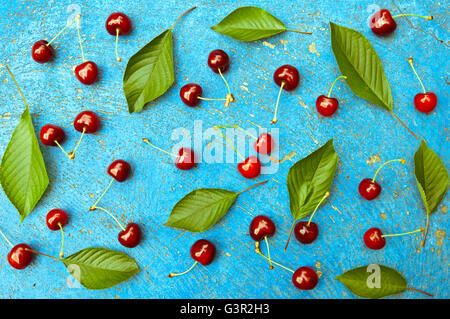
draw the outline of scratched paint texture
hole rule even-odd
[[[56,207],[69,211],[70,221],[66,228],[66,256],[89,246],[101,246],[125,252],[136,259],[142,271],[129,281],[104,291],[89,291],[83,288],[69,288],[66,283],[68,273],[61,263],[38,256],[30,267],[21,271],[12,269],[5,258],[10,248],[4,242],[0,244],[0,298],[354,298],[334,277],[347,270],[370,263],[380,263],[399,270],[412,286],[448,299],[448,195],[432,217],[427,246],[419,249],[421,234],[389,240],[382,251],[370,251],[363,246],[362,235],[368,227],[379,226],[387,233],[407,232],[425,225],[425,213],[413,172],[413,154],[420,144],[384,110],[354,96],[346,84],[338,83],[333,93],[342,101],[338,112],[331,118],[318,118],[315,108],[315,97],[326,92],[339,71],[330,47],[329,20],[356,29],[367,36],[380,56],[393,91],[396,113],[411,129],[424,138],[449,168],[448,99],[448,3],[444,1],[385,1],[377,3],[395,13],[433,14],[434,21],[410,18],[398,19],[398,27],[393,36],[379,38],[372,34],[366,23],[374,1],[249,1],[202,0],[194,1],[18,1],[0,0],[0,34],[1,62],[10,65],[22,88],[32,111],[36,133],[44,124],[53,123],[66,129],[68,149],[80,137],[71,124],[76,114],[87,108],[100,114],[103,126],[97,135],[86,137],[74,162],[69,162],[57,148],[42,147],[51,184],[35,210],[20,225],[18,213],[0,191],[1,228],[14,243],[26,242],[39,251],[57,255],[60,243],[60,234],[46,229],[45,214]],[[238,191],[253,183],[240,176],[233,164],[201,164],[198,168],[184,172],[177,170],[168,157],[141,143],[145,136],[163,148],[170,149],[173,143],[170,137],[173,129],[183,127],[192,131],[194,120],[202,119],[204,129],[213,125],[236,123],[246,128],[269,127],[278,89],[272,80],[273,71],[284,63],[298,67],[302,77],[298,89],[281,95],[279,118],[281,156],[295,150],[298,155],[281,165],[277,173],[269,177],[269,183],[240,196],[236,204],[218,224],[204,234],[190,234],[163,226],[174,204],[187,193],[199,187],[218,187]],[[333,137],[340,160],[331,196],[314,217],[320,228],[319,238],[312,245],[301,245],[294,238],[286,254],[282,251],[292,222],[286,185],[287,172],[292,163],[308,154]],[[122,90],[122,78],[126,62],[132,54],[171,25],[179,15],[193,5],[199,7],[179,22],[174,33],[175,83],[169,91],[140,113],[129,115]],[[286,33],[261,41],[243,44],[208,29],[234,9],[244,5],[256,5],[268,10],[291,27],[313,31],[313,36]],[[291,285],[291,274],[280,269],[269,271],[267,262],[254,253],[254,243],[247,234],[252,215],[266,214],[275,220],[278,232],[270,241],[273,258],[292,268],[310,264],[322,273],[318,286],[312,292],[301,292]],[[71,70],[81,60],[75,29],[70,29],[55,42],[56,57],[53,62],[41,65],[31,60],[30,51],[33,43],[40,39],[51,39],[63,26],[72,12],[66,12],[70,4],[78,4],[82,11],[81,29],[86,57],[100,65],[100,80],[92,86],[84,86],[77,81]],[[110,179],[105,172],[108,164],[118,157],[132,163],[134,173],[129,181],[115,184],[101,202],[123,221],[134,221],[143,226],[143,243],[135,249],[126,249],[117,242],[118,229],[113,220],[99,212],[87,212]],[[238,102],[226,109],[220,102],[204,103],[197,109],[185,107],[178,98],[179,90],[187,81],[203,85],[205,96],[216,97],[226,91],[222,81],[206,65],[207,53],[216,48],[225,49],[233,63],[226,74]],[[0,72],[0,155],[4,150],[23,110],[22,100],[4,68]],[[372,176],[379,164],[367,162],[375,154],[383,161],[395,158],[406,158],[407,164],[386,167],[379,178],[384,190],[377,200],[370,202],[362,200],[356,190],[361,178]],[[208,267],[198,266],[189,275],[172,279],[167,278],[167,273],[184,270],[191,265],[189,248],[194,241],[204,237],[211,239],[218,247],[217,260]],[[120,39],[119,50],[123,63],[114,60],[114,38],[103,28],[107,15],[120,10],[129,15],[134,25],[131,35]],[[410,54],[415,58],[416,66],[427,88],[437,94],[439,102],[435,111],[426,116],[413,109],[413,96],[422,90],[406,62]],[[423,298],[420,294],[407,292],[394,298]]]

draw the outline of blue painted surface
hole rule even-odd
[[[430,22],[420,19],[402,18],[393,36],[381,39],[372,34],[366,24],[373,1],[346,1],[322,3],[311,1],[236,1],[130,1],[1,1],[0,42],[2,61],[11,67],[30,105],[36,131],[49,122],[64,127],[67,135],[65,145],[70,149],[79,136],[70,123],[81,110],[90,109],[99,113],[103,124],[98,134],[86,137],[74,162],[69,162],[57,148],[41,147],[51,182],[46,193],[30,216],[20,225],[17,212],[1,191],[0,196],[2,215],[0,227],[14,243],[25,242],[42,252],[57,255],[60,243],[60,233],[49,231],[45,224],[45,213],[56,207],[67,210],[71,217],[66,229],[66,255],[91,246],[102,246],[125,252],[136,259],[142,271],[129,281],[104,291],[88,291],[83,288],[69,288],[66,283],[68,274],[63,264],[38,256],[31,266],[21,271],[13,270],[5,260],[10,247],[4,242],[0,244],[0,298],[231,298],[350,298],[354,296],[333,277],[351,268],[376,262],[398,269],[412,286],[448,299],[448,195],[432,218],[427,246],[419,250],[420,235],[391,239],[382,251],[370,251],[362,244],[362,235],[368,227],[379,226],[387,233],[411,231],[425,225],[425,213],[413,172],[413,154],[420,144],[384,110],[354,96],[345,84],[339,83],[333,92],[341,101],[340,109],[331,119],[318,117],[314,107],[316,97],[326,92],[339,71],[331,50],[328,21],[332,21],[358,30],[368,37],[381,58],[393,92],[396,113],[410,128],[423,137],[449,168],[448,125],[448,12],[444,1],[385,2],[380,4],[394,12],[431,14],[436,18]],[[233,164],[201,164],[191,171],[181,172],[174,167],[172,159],[142,143],[143,136],[167,150],[174,144],[170,137],[173,129],[182,127],[192,131],[194,120],[203,120],[203,129],[219,124],[237,123],[246,128],[256,128],[251,122],[269,128],[278,88],[271,79],[276,67],[287,63],[298,67],[302,76],[300,87],[282,96],[279,117],[280,157],[296,150],[297,156],[281,165],[277,174],[268,176],[270,183],[242,195],[226,217],[204,234],[190,234],[163,226],[174,204],[187,193],[199,187],[218,187],[238,191],[254,183],[241,177]],[[193,5],[199,6],[177,24],[174,35],[175,83],[169,91],[140,113],[129,115],[122,89],[122,77],[126,63],[114,60],[114,38],[105,31],[104,22],[111,12],[122,11],[131,17],[134,26],[131,35],[120,39],[119,51],[124,61],[145,44],[173,24],[178,15]],[[334,138],[340,161],[331,196],[314,217],[320,228],[319,239],[306,247],[293,240],[287,252],[282,252],[292,221],[285,182],[289,166],[330,139]],[[262,41],[242,43],[216,33],[208,28],[240,5],[256,5],[266,9],[292,27],[313,31],[313,36],[285,33]],[[322,273],[319,285],[312,292],[301,292],[292,286],[290,273],[280,269],[269,271],[266,262],[255,254],[248,230],[252,215],[267,214],[277,223],[277,234],[270,241],[273,258],[294,269],[303,265],[317,266]],[[100,80],[92,86],[84,86],[76,80],[71,70],[81,60],[75,29],[71,29],[55,42],[56,57],[52,63],[39,65],[30,58],[31,44],[40,39],[51,39],[61,28],[72,13],[67,11],[70,4],[78,4],[82,12],[81,30],[87,58],[100,65]],[[145,239],[136,249],[126,249],[117,242],[117,225],[101,212],[87,212],[90,206],[110,180],[104,170],[117,157],[132,163],[134,174],[128,182],[115,184],[101,202],[123,221],[135,221],[142,225]],[[233,63],[226,76],[238,101],[226,110],[220,102],[204,103],[197,109],[185,107],[178,98],[179,88],[189,81],[203,85],[205,96],[216,97],[226,91],[222,81],[206,65],[207,53],[216,48],[225,49]],[[0,69],[1,128],[0,151],[2,155],[23,110],[22,100],[4,68]],[[372,175],[380,163],[366,164],[369,157],[378,154],[383,160],[406,158],[406,165],[392,165],[381,172],[382,195],[374,202],[362,201],[357,192],[358,181]],[[189,246],[202,236],[212,240],[218,248],[217,260],[208,267],[199,266],[185,277],[169,279],[166,274],[190,267]],[[417,112],[411,101],[420,88],[406,61],[411,54],[415,59],[416,66],[427,88],[438,94],[439,106],[429,116]],[[405,292],[401,298],[423,298],[420,294]]]

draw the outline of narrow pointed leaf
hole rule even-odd
[[[352,29],[341,26],[330,22],[332,48],[341,73],[347,77],[346,81],[354,94],[386,109],[392,112],[393,106],[393,100],[391,90],[382,65],[380,60],[369,40],[360,33]]]
[[[0,175],[0,182],[7,197],[20,213],[21,221],[31,212],[44,193],[49,183],[49,181],[44,162],[35,133],[30,113],[27,108],[23,113],[20,121],[15,129],[6,149],[2,159]]]

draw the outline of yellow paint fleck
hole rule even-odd
[[[387,220],[387,214],[385,213],[380,213],[380,217],[385,220]]]
[[[308,47],[308,51],[311,53],[316,54],[317,57],[321,56],[320,55],[320,54],[317,50],[315,42],[312,42]]]
[[[442,246],[444,238],[445,238],[446,232],[443,230],[436,230],[435,235],[437,237],[437,241],[436,245],[438,246]]]
[[[381,162],[381,158],[379,154],[374,154],[376,155],[371,155],[367,161],[366,159],[366,164],[370,165],[376,163]]]

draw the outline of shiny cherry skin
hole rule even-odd
[[[287,91],[291,91],[295,89],[298,85],[299,84],[300,76],[298,70],[294,67],[290,65],[283,65],[276,70],[273,77],[274,82],[279,86],[281,86],[283,82],[284,84],[283,89]]]
[[[254,217],[249,227],[249,232],[252,239],[256,241],[260,241],[264,239],[266,237],[271,237],[274,235],[276,228],[274,222],[268,217],[263,215],[259,215],[255,217]]]
[[[271,135],[267,133],[261,133],[257,140],[255,142],[253,146],[253,147],[257,153],[261,154],[265,154],[264,155],[270,154],[274,145],[273,139]]]
[[[201,264],[205,266],[211,264],[215,256],[216,252],[216,248],[214,244],[209,241],[205,239],[199,239],[201,240],[197,240],[191,247],[190,250],[190,254],[193,259]]]
[[[374,250],[378,250],[384,247],[386,243],[386,241],[384,237],[382,237],[382,231],[378,228],[374,227],[367,230],[363,237],[365,245],[369,248]]]
[[[79,132],[83,132],[84,129],[86,133],[91,134],[97,132],[98,129],[100,125],[100,121],[99,118],[96,113],[95,113],[91,111],[83,111],[76,116],[74,123],[74,128]]]
[[[134,223],[129,223],[126,228],[126,229],[118,233],[118,240],[122,246],[129,248],[133,248],[137,246],[140,242],[141,241],[142,233],[140,228],[138,224]]]
[[[338,108],[339,104],[338,100],[335,98],[328,97],[324,95],[321,95],[317,98],[316,103],[316,108],[319,113],[323,116],[328,117],[334,114]]]
[[[39,63],[45,63],[51,60],[52,56],[53,58],[54,51],[51,45],[46,45],[49,43],[45,40],[40,40],[36,42],[35,42],[32,48],[31,55],[33,59],[34,60]]]
[[[49,124],[47,124],[42,127],[40,131],[40,139],[43,144],[49,146],[56,146],[58,145],[54,142],[57,141],[60,145],[65,139],[65,134],[64,130],[60,127],[55,125]]]
[[[397,25],[395,21],[392,17],[390,11],[386,9],[381,9],[383,10],[378,11],[372,16],[370,20],[369,25],[373,33],[383,36],[391,33],[396,29]]]
[[[376,198],[377,198],[381,191],[381,186],[377,182],[373,182],[371,178],[365,178],[360,182],[359,187],[359,192],[361,196],[367,200],[372,200]]]
[[[130,31],[132,26],[130,18],[128,16],[121,12],[115,12],[117,13],[112,13],[107,19],[105,25],[107,32],[112,35],[115,36],[117,35],[117,30],[119,30],[119,34],[120,36],[128,34]]]
[[[242,176],[248,179],[252,179],[260,175],[261,169],[261,164],[258,158],[254,156],[249,156],[245,161],[238,164],[237,167],[238,170]]]
[[[123,182],[127,179],[131,172],[131,167],[129,163],[123,160],[118,159],[120,160],[116,160],[110,164],[107,170],[107,173],[111,176],[117,181],[119,182]]]
[[[229,57],[225,51],[219,49],[215,50],[214,50],[209,54],[208,59],[208,65],[212,70],[215,73],[219,73],[219,68],[222,73],[224,73],[229,67],[230,62]]]
[[[179,169],[184,170],[188,170],[194,167],[195,165],[195,154],[193,150],[192,149],[183,147],[178,152],[178,156],[176,157],[175,166]]]
[[[60,209],[54,209],[50,211],[49,211],[46,217],[46,223],[49,229],[53,231],[61,230],[60,229],[60,224],[62,228],[67,223],[68,217],[67,213],[64,211]]]
[[[294,273],[292,277],[292,281],[295,287],[302,290],[311,290],[315,288],[317,284],[319,279],[317,274],[315,270],[314,269],[310,267],[305,266],[297,269]]]
[[[308,222],[306,221],[301,221],[296,224],[296,225],[294,229],[294,234],[298,241],[304,244],[309,244],[311,243],[317,238],[319,231],[317,224],[313,222],[310,222],[308,227]]]
[[[97,64],[91,61],[87,61],[75,67],[75,74],[78,80],[82,83],[86,85],[89,85],[93,83],[97,80],[98,73],[98,69]]]
[[[33,253],[32,252],[27,250],[32,248],[26,244],[22,243],[15,246],[12,249],[9,253],[7,257],[9,264],[16,269],[23,269],[27,267],[31,262],[33,257]]]
[[[202,94],[202,88],[198,84],[192,83],[191,83],[184,85],[180,90],[180,97],[183,103],[187,105],[188,106],[193,107],[198,105],[200,101],[199,96],[203,95]]]
[[[428,113],[434,110],[437,104],[437,97],[435,93],[431,92],[426,92],[428,93],[419,93],[415,95],[414,100],[414,104],[417,110],[424,113]]]

